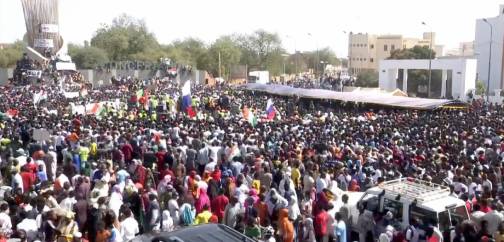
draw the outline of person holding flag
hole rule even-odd
[[[182,97],[182,101],[181,110],[187,113],[190,118],[192,118],[196,116],[196,114],[192,107],[191,87],[191,81],[189,80],[187,80],[184,84],[181,91]]]
[[[275,118],[276,114],[276,108],[274,106],[272,99],[268,99],[266,107],[267,120],[273,120]]]

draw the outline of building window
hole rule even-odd
[[[384,45],[384,51],[388,51],[388,45]]]
[[[367,44],[364,44],[364,47],[367,47]]]
[[[391,45],[391,51],[394,51],[395,49],[395,45]]]
[[[374,45],[372,43],[370,46],[370,49],[374,49]]]
[[[372,58],[370,58],[370,62],[373,63],[374,61],[374,59]]]

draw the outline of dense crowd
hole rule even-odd
[[[0,241],[16,237],[24,241],[128,241],[140,234],[163,232],[206,223],[223,223],[250,237],[265,241],[305,242],[322,241],[457,241],[504,241],[502,179],[504,108],[475,102],[467,109],[447,109],[428,111],[388,109],[336,102],[307,100],[294,97],[274,97],[224,86],[204,87],[196,85],[192,87],[192,106],[195,116],[180,111],[181,87],[175,83],[146,82],[128,79],[119,85],[92,89],[86,97],[66,98],[56,86],[0,87],[0,150],[1,196],[0,213]],[[372,216],[362,213],[353,225],[347,195],[338,196],[336,191],[363,191],[381,182],[401,177],[412,177],[450,186],[453,195],[465,200],[473,221],[450,225],[449,231],[439,231],[435,220],[413,222],[406,230],[383,223],[390,215],[386,212]],[[125,105],[107,107],[106,113],[98,115],[79,115],[72,112],[71,105],[119,99]],[[48,98],[35,105],[32,101],[34,94],[42,90],[48,93]],[[267,99],[273,100],[276,116],[266,112]],[[250,121],[247,115],[256,115],[258,122]],[[41,129],[48,132],[44,135],[38,134]]]

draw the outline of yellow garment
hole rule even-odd
[[[194,225],[203,224],[207,224],[212,215],[212,213],[210,211],[206,210],[197,215],[194,222]]]
[[[84,161],[88,161],[89,153],[90,153],[90,149],[86,147],[82,146],[79,149],[79,153],[81,162]]]
[[[301,183],[301,174],[298,168],[293,168],[291,171],[291,178],[294,183],[295,187],[299,187],[299,186]]]
[[[11,140],[7,138],[3,138],[1,139],[0,140],[0,145],[4,145],[6,146],[10,144],[11,142]]]
[[[257,189],[255,190],[260,191],[260,180],[253,180],[252,183],[252,188]]]
[[[95,142],[91,143],[90,148],[90,154],[93,155],[97,155],[97,144],[98,143]]]

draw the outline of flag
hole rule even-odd
[[[191,87],[190,80],[186,81],[182,88],[181,92],[182,96],[182,102],[181,109],[182,111],[186,111],[190,118],[191,117],[192,118],[197,115],[196,114],[192,107]]]
[[[248,122],[254,127],[256,126],[257,122],[257,118],[253,112],[253,110],[250,110],[249,113],[248,118]]]
[[[276,114],[276,110],[273,103],[272,99],[268,99],[266,108],[267,118],[268,120],[272,120],[274,119]]]
[[[84,97],[88,95],[88,91],[86,86],[83,85],[79,93],[80,96],[83,97]]]
[[[97,118],[98,117],[103,117],[107,115],[108,113],[108,107],[105,105],[101,105],[101,107],[97,110],[95,114]]]
[[[34,105],[36,105],[41,102],[39,101],[46,100],[47,98],[47,93],[43,90],[42,89],[39,93],[35,93],[34,95],[34,99],[33,101]]]
[[[17,111],[19,110],[13,109],[9,109],[9,111],[8,109],[6,113],[5,113],[8,117],[13,118],[17,116],[19,112]]]
[[[137,99],[140,99],[143,95],[144,97],[144,90],[142,89],[138,90],[136,93]]]
[[[88,115],[96,115],[100,109],[102,105],[101,106],[99,102],[95,102],[97,103],[91,104],[92,105],[90,109],[85,113]],[[87,106],[89,106],[88,104]]]
[[[257,123],[257,119],[254,114],[252,109],[245,107],[243,110],[243,115],[244,119],[246,119],[254,128]]]

